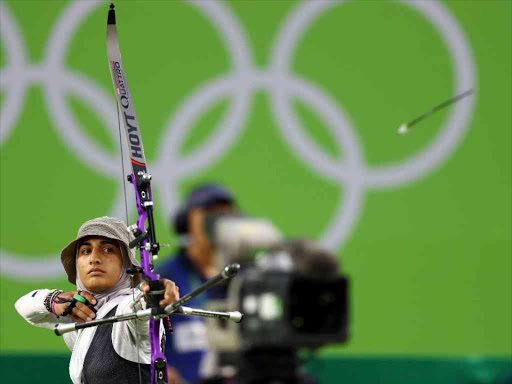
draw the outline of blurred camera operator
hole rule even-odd
[[[207,215],[230,214],[235,213],[235,200],[231,192],[219,185],[213,184],[204,184],[197,187],[189,193],[185,203],[178,211],[173,220],[174,231],[181,237],[180,247],[172,258],[160,266],[157,271],[162,277],[171,279],[179,286],[182,295],[187,294],[218,273],[214,257],[215,249],[205,233],[205,219]],[[167,334],[165,352],[168,362],[169,384],[193,383],[199,379],[200,373],[207,365],[207,358],[208,350],[205,319],[189,316],[175,316],[172,318],[173,334]],[[221,292],[212,289],[190,301],[189,306],[203,309],[207,300],[221,296]]]

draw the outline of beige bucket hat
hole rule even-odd
[[[76,285],[76,253],[77,245],[82,238],[89,236],[101,236],[117,240],[124,246],[124,252],[131,261],[132,266],[141,266],[135,257],[135,251],[129,248],[129,243],[134,237],[128,230],[125,223],[112,217],[104,216],[87,221],[79,228],[76,239],[70,242],[61,252],[61,261],[67,274],[69,283]],[[134,287],[141,282],[140,275],[134,275]]]

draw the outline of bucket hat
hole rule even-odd
[[[129,248],[129,242],[133,239],[133,235],[129,232],[124,222],[108,216],[104,216],[87,221],[79,228],[76,239],[70,242],[61,252],[61,261],[68,277],[69,282],[76,285],[76,257],[77,247],[81,239],[90,236],[100,236],[118,240],[124,248],[124,252],[128,257],[133,266],[141,266],[135,257],[135,251]],[[134,280],[134,285],[137,285],[141,280],[140,275],[135,275]]]

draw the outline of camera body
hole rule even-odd
[[[240,309],[244,314],[244,320],[240,324],[214,319],[207,319],[207,332],[210,345],[216,350],[224,352],[266,347],[301,347],[316,348],[326,344],[345,343],[349,335],[348,299],[349,280],[343,276],[327,280],[312,279],[292,272],[280,271],[263,271],[253,267],[249,269],[230,284],[227,300],[209,302],[208,309],[214,310],[229,310]]]
[[[316,348],[325,344],[339,343],[346,342],[348,335],[348,280],[344,277],[326,281],[314,279],[288,272],[276,271],[265,272],[259,271],[253,271],[245,276],[239,291],[239,304],[245,317],[240,329],[243,341],[242,348],[263,347],[305,347]]]

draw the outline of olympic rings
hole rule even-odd
[[[262,69],[255,67],[246,33],[230,8],[224,2],[191,0],[190,4],[195,7],[210,20],[218,31],[232,60],[232,71],[210,80],[186,99],[168,119],[155,162],[147,167],[154,173],[154,184],[167,217],[178,207],[178,182],[204,170],[224,154],[242,133],[248,116],[252,97],[256,91],[264,91],[270,95],[273,114],[281,135],[305,164],[325,178],[343,185],[343,197],[321,238],[323,244],[332,249],[339,249],[350,234],[362,210],[365,192],[371,189],[381,189],[401,186],[423,177],[438,167],[452,155],[464,136],[472,115],[475,98],[469,98],[455,105],[438,135],[426,149],[402,162],[368,167],[351,121],[347,119],[340,105],[318,86],[290,71],[294,50],[309,27],[322,14],[347,1],[304,1],[298,4],[284,20],[276,36],[269,66]],[[6,49],[7,64],[0,72],[0,88],[6,92],[6,99],[0,107],[0,146],[9,136],[23,108],[26,89],[35,82],[42,87],[47,97],[47,108],[57,133],[86,166],[92,166],[106,177],[119,179],[118,159],[107,153],[84,133],[65,104],[65,94],[74,94],[97,112],[113,136],[117,136],[117,118],[115,104],[107,94],[89,78],[65,67],[64,60],[72,36],[87,16],[103,2],[99,0],[81,1],[71,1],[60,15],[49,37],[43,61],[37,64],[28,64],[25,46],[17,21],[4,3],[0,1],[0,36]],[[443,3],[431,1],[420,2],[397,0],[419,12],[438,30],[452,57],[456,78],[455,93],[475,87],[475,64],[469,43],[457,21]],[[16,279],[51,278],[62,274],[60,259],[52,255],[42,255],[35,260],[0,249],[0,270],[3,275]],[[290,105],[291,97],[298,98],[321,115],[344,155],[344,159],[337,159],[325,153],[304,134],[300,122]],[[216,135],[184,158],[179,153],[179,148],[200,116],[223,97],[231,97],[232,103],[226,116],[216,129]],[[124,210],[124,195],[120,187],[110,215],[122,218]]]

